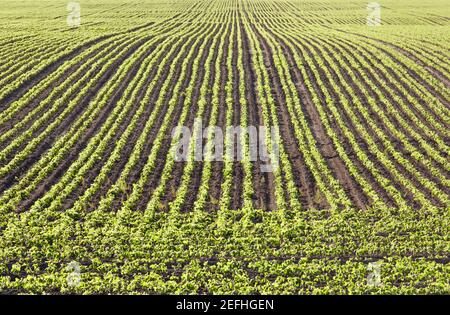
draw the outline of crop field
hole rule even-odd
[[[85,294],[450,294],[450,9],[448,0],[383,0],[379,3],[357,0],[83,0],[72,2],[55,0],[2,0],[0,4],[0,293]],[[251,130],[256,130],[256,155]]]

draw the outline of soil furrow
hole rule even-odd
[[[220,84],[218,96],[218,113],[217,126],[221,128],[222,132],[226,132],[226,93],[225,89],[228,72],[226,61],[228,57],[228,48],[230,44],[231,24],[228,26],[227,35],[224,40],[222,60],[220,60]],[[223,178],[224,161],[212,161],[212,176],[210,182],[210,190],[209,199],[205,208],[206,209],[212,211],[217,211],[219,208],[219,202],[221,194],[221,186]]]
[[[182,112],[182,108],[185,100],[185,93],[181,93],[181,94],[177,101],[176,110],[172,115],[171,124],[168,129],[169,131],[165,137],[156,161],[156,166],[144,187],[145,192],[139,202],[137,209],[145,209],[146,206],[151,197],[153,191],[158,185],[167,159],[172,157],[169,152],[172,139],[170,131],[171,132],[175,126],[177,126]],[[173,200],[177,187],[179,187],[181,176],[185,162],[175,162],[175,168],[171,173],[171,177],[166,186],[167,188],[162,200],[161,204],[167,205],[170,200]],[[204,68],[201,66],[199,68],[199,78],[195,84],[191,101],[191,108],[186,122],[184,125],[191,129],[193,125],[198,106],[197,102],[198,100],[201,82],[204,75]],[[185,79],[180,90],[185,91],[191,82],[193,74],[193,59],[187,66]],[[204,48],[201,53],[200,65],[204,64],[208,54],[210,47],[212,43],[212,39],[208,39]],[[193,57],[194,58],[200,54],[200,48],[203,42],[202,40],[195,47]],[[175,86],[176,82],[174,81],[170,86]]]
[[[232,126],[236,127],[241,125],[241,105],[239,99],[239,83],[241,79],[237,68],[238,60],[238,41],[237,32],[235,32],[232,41],[232,71],[233,75],[232,90],[232,104],[227,104],[228,106],[233,108],[233,113]],[[233,162],[233,170],[232,174],[233,178],[232,182],[233,184],[230,191],[231,197],[232,195],[230,207],[233,211],[241,208],[243,203],[242,195],[243,191],[244,172],[242,162],[237,159],[237,154],[241,139],[236,136],[234,140],[234,150],[236,157]],[[237,29],[237,25],[235,23],[235,29]]]
[[[210,127],[209,122],[211,118],[212,102],[212,90],[214,83],[215,76],[220,74],[216,74],[215,67],[215,63],[217,59],[218,55],[218,48],[219,43],[217,43],[216,47],[212,47],[213,55],[210,65],[201,64],[201,68],[210,67],[210,78],[205,78],[202,80],[208,80],[208,91],[205,96],[206,102],[206,108],[202,118],[202,124],[203,128],[202,133],[204,132],[205,128]],[[194,161],[194,169],[191,176],[191,182],[189,185],[188,192],[186,195],[186,199],[183,208],[182,208],[184,212],[188,212],[192,210],[195,201],[198,193],[199,188],[201,184],[201,180],[203,172],[204,162],[202,157],[202,161]],[[206,143],[206,138],[203,138],[202,145],[204,151]],[[176,163],[176,166],[180,166],[180,163]],[[204,73],[202,76],[204,77]]]
[[[301,203],[304,208],[310,208],[314,207],[323,208],[325,204],[314,203],[314,197],[316,189],[314,178],[304,163],[304,158],[302,153],[299,149],[298,141],[295,136],[291,119],[297,119],[297,117],[292,117],[288,111],[287,108],[285,92],[283,90],[281,80],[276,68],[273,56],[274,53],[268,45],[265,38],[260,33],[254,29],[254,31],[263,49],[264,58],[271,81],[272,90],[272,94],[277,102],[279,110],[277,114],[280,124],[280,133],[292,167],[293,176],[298,190],[301,196]]]
[[[418,170],[437,185],[439,189],[446,191],[448,188],[443,185],[439,180],[439,179],[432,175],[427,167],[415,160],[411,159],[411,152],[407,151],[401,143],[401,141],[392,135],[387,129],[385,124],[378,115],[376,111],[372,110],[371,106],[366,107],[370,112],[371,117],[377,119],[377,126],[380,127],[398,152],[402,152],[411,163]],[[365,89],[376,102],[378,104],[383,107],[383,111],[387,112],[387,109],[373,90],[362,77],[360,73],[353,68],[345,55],[341,55],[343,59],[361,83],[364,85]],[[370,73],[365,72],[369,79],[376,84],[376,85],[393,105],[395,102],[385,89],[382,84],[375,79]],[[394,117],[388,116],[389,120],[394,125],[397,130],[401,131],[404,135],[408,135],[408,133],[398,122]],[[428,155],[424,149],[416,142],[418,141],[407,139],[415,149],[425,156]],[[446,177],[446,170],[436,163],[433,163],[433,166],[440,170]],[[327,47],[323,46],[324,49],[337,64],[337,62],[334,56]],[[342,74],[346,79],[351,85],[351,79],[345,71],[341,71]],[[358,92],[361,98],[365,98],[359,89],[355,92]],[[432,142],[430,138],[426,136],[425,140],[428,142]],[[363,66],[358,62],[357,64],[361,67]],[[344,50],[348,53],[350,51]]]
[[[308,77],[304,79],[294,60],[290,47],[286,46],[282,40],[278,39],[284,53],[288,60],[288,63],[292,65],[291,70],[291,76],[296,78],[296,82],[304,82],[304,80],[310,80],[322,103],[326,105],[326,99],[317,82],[313,72],[301,53],[297,47],[296,52],[301,59]],[[380,197],[388,204],[393,204],[393,201],[379,184],[378,184],[370,173],[370,171],[365,169],[365,168],[359,160],[355,158],[352,161],[358,169],[371,184],[373,188],[377,191]],[[348,155],[356,157],[356,153],[353,148],[339,128],[334,129],[337,132],[338,136]],[[305,104],[312,103],[312,96],[309,90],[301,84],[297,84],[299,95]],[[324,108],[330,120],[330,124],[334,126],[338,126],[331,112],[330,112],[325,105]],[[356,136],[359,143],[364,141],[358,136]],[[331,143],[322,143],[326,146],[331,146]],[[305,116],[310,119],[310,114]],[[295,48],[296,43],[293,43]],[[356,132],[355,135],[359,135]],[[337,99],[335,94],[334,97]]]
[[[102,41],[112,37],[114,35],[105,35],[95,39],[87,42],[75,48],[69,53],[59,58],[53,63],[48,65],[37,74],[34,76],[29,78],[22,83],[20,87],[5,96],[3,100],[1,100],[0,109],[7,108],[12,102],[17,100],[21,97],[29,90],[46,77],[53,72],[65,62],[70,60],[74,58],[90,47]],[[48,94],[58,84],[53,84],[47,91]],[[73,72],[76,68],[76,64],[70,68]]]
[[[445,106],[449,107],[449,101],[439,92],[415,71],[403,63],[399,60],[390,52],[385,49],[375,45],[371,43],[371,46],[376,47],[390,58],[395,63],[402,66],[410,76],[414,78],[414,80],[424,87]],[[436,77],[436,73],[434,73],[433,69],[428,65],[424,65],[420,60],[416,61],[410,57],[406,56],[404,50],[397,46],[391,43],[385,41],[370,37],[356,33],[341,30],[332,28],[333,30],[361,37],[377,42],[394,49],[408,58],[415,62],[417,62],[428,71],[428,72]],[[443,82],[441,77],[440,80],[449,88],[447,77]],[[403,52],[398,50],[399,49],[403,50]],[[428,67],[428,69],[424,67]]]
[[[140,104],[149,86],[153,80],[157,79],[157,83],[150,97],[149,103],[145,106],[145,110],[139,118],[136,124],[136,128],[132,133],[125,146],[122,152],[120,152],[121,157],[116,163],[109,174],[107,182],[103,183],[101,188],[92,198],[87,210],[90,211],[96,208],[102,196],[106,194],[111,186],[117,181],[131,154],[142,132],[147,120],[154,109],[155,100],[158,96],[161,88],[168,75],[168,69],[172,61],[178,54],[182,45],[188,40],[185,38],[177,47],[170,59],[164,66],[165,70],[162,75],[162,76],[156,79],[157,67],[153,67],[150,73],[146,76],[144,84],[133,102],[136,106]],[[115,134],[113,142],[116,142],[127,126],[132,118],[137,107],[133,107],[133,111],[129,115],[125,121],[120,126],[121,131]],[[120,202],[124,197],[124,196],[131,188],[131,184],[127,185],[127,192],[121,191],[117,193],[117,197],[111,209],[118,209]],[[102,164],[99,163],[89,174],[93,176],[92,181],[100,173]],[[161,54],[155,64],[160,64],[165,54]],[[86,188],[88,188],[90,181],[85,182]],[[84,190],[84,188],[79,190],[81,194]]]
[[[381,128],[383,132],[388,138],[395,139],[391,132],[387,129],[384,123],[381,119],[372,109],[368,102],[367,98],[357,85],[353,83],[348,74],[339,67],[341,73],[352,88],[352,90],[358,97],[358,98],[371,113],[371,118],[375,120],[377,126]],[[400,172],[404,176],[405,176],[423,192],[424,192],[429,200],[433,200],[435,204],[439,205],[439,201],[437,201],[425,187],[420,187],[413,175],[408,172],[403,165],[400,164],[393,156],[389,154],[389,159]],[[370,134],[372,138],[381,152],[386,152],[386,148],[381,139],[369,125],[364,123],[366,129]],[[357,107],[353,102],[352,96],[344,89],[341,89],[344,95],[355,110],[353,111],[357,117],[361,122],[365,122],[365,119],[360,111],[356,109]],[[331,72],[333,81],[339,82],[339,78],[327,60],[323,59],[324,64],[329,70]],[[307,40],[314,50],[316,55],[321,54],[317,46],[318,45],[322,45],[321,43],[313,44],[314,40]],[[356,131],[354,123],[350,117],[348,117],[344,110],[341,110],[342,114],[346,117],[346,121],[352,121],[352,130]],[[404,190],[411,199],[412,201],[413,197],[412,193],[406,186]],[[371,96],[379,101],[373,91],[367,87],[367,90]],[[338,65],[340,64],[331,53],[331,59]],[[363,78],[359,76],[360,82],[364,83]],[[413,164],[418,164],[413,161],[410,162]]]
[[[241,20],[240,24],[243,52],[244,71],[246,76],[246,88],[248,95],[247,100],[249,104],[249,126],[254,126],[258,131],[258,140],[259,138],[259,126],[265,126],[262,111],[261,105],[258,99],[256,83],[257,81],[255,66],[252,59],[256,52],[252,50],[249,41],[249,37]],[[262,172],[262,164],[259,155],[253,165],[253,181],[255,185],[255,203],[257,207],[266,210],[272,210],[276,209],[275,186],[273,174],[266,172]]]
[[[291,76],[295,79],[299,95],[303,101],[306,110],[305,115],[309,119],[312,132],[319,146],[318,149],[325,158],[326,162],[334,177],[338,179],[346,192],[351,198],[353,202],[358,208],[363,209],[367,206],[367,198],[358,183],[353,178],[348,171],[344,162],[340,158],[333,144],[331,139],[326,132],[321,120],[319,113],[313,101],[308,92],[300,73],[295,70],[291,72]],[[288,52],[290,51],[285,49],[287,60],[291,65],[295,64],[292,56]],[[284,46],[284,43],[279,43],[283,46]]]
[[[94,120],[90,126],[77,142],[75,146],[70,152],[68,157],[55,169],[48,175],[44,181],[40,183],[28,197],[22,201],[19,207],[20,210],[25,210],[38,199],[56,183],[70,166],[74,162],[93,136],[99,131],[114,107],[122,96],[127,86],[129,80],[135,76],[143,59],[145,58],[146,54],[144,54],[134,63],[131,69],[126,75],[125,79],[121,82],[120,86],[116,89],[105,107],[101,110],[99,114]],[[144,44],[144,40],[142,40],[130,47],[129,51],[117,61],[117,65],[109,67],[114,72],[118,70],[118,65],[131,56],[140,46]],[[41,154],[34,156],[33,163],[36,162],[45,150],[42,150]],[[20,174],[24,174],[25,170],[19,168]],[[31,164],[25,161],[24,164],[30,168]],[[94,98],[94,89],[90,98]],[[51,145],[46,142],[48,147],[46,149],[50,148]],[[112,151],[112,145],[107,149]],[[85,101],[89,102],[89,98]],[[95,93],[99,91],[96,89]],[[10,181],[9,186],[12,184]],[[110,74],[112,77],[113,73]]]
[[[441,137],[445,138],[443,134],[432,124],[427,121],[423,115],[417,109],[413,104],[406,100],[406,96],[403,92],[399,90],[398,85],[399,84],[406,90],[408,94],[414,98],[422,107],[427,108],[426,102],[421,98],[407,85],[402,82],[398,74],[390,68],[384,68],[395,80],[396,85],[390,80],[386,76],[376,65],[382,65],[381,61],[374,53],[367,49],[362,48],[370,58],[362,54],[361,56],[383,80],[395,93],[399,97],[405,100],[408,105],[408,107],[415,116],[418,117],[425,126],[437,134]],[[397,102],[391,102],[399,111],[404,119],[407,119],[408,123],[414,126],[416,125],[397,104]],[[419,132],[421,132],[422,137],[434,145],[436,145],[435,141],[432,137],[428,137],[418,129],[415,129]],[[445,124],[441,118],[433,112],[427,112],[432,115],[434,119],[438,120],[441,124]],[[377,85],[377,87],[383,89],[381,90],[386,91],[383,85]],[[349,52],[350,50],[340,45],[345,52]],[[351,47],[355,47],[352,43],[346,42]],[[382,94],[387,95],[387,93],[385,92]],[[358,64],[362,64],[359,61]]]

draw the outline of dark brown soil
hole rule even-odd
[[[114,93],[109,102],[94,121],[91,126],[77,143],[76,147],[71,152],[69,157],[62,163],[47,177],[45,181],[41,183],[29,197],[23,201],[19,207],[22,210],[26,209],[46,192],[54,184],[55,184],[68,168],[78,155],[86,146],[89,141],[100,129],[103,124],[106,120],[115,105],[122,96],[127,86],[128,80],[135,76],[143,59],[145,58],[146,54],[140,57],[138,61],[134,63],[131,70],[127,73],[126,80],[122,81],[119,87]],[[99,84],[98,89],[92,89],[89,97],[84,100],[88,103],[93,98],[103,84],[114,74],[118,67],[124,60],[132,55],[146,40],[141,40],[129,48],[126,54],[119,58],[111,67],[103,79]],[[78,187],[77,191],[80,193],[88,187],[89,183],[93,181],[95,170],[91,170],[87,175],[83,184]],[[101,166],[109,155],[104,153],[102,161],[96,164],[97,167]],[[74,200],[69,198],[65,206],[69,206]],[[116,138],[122,133],[126,125],[122,125],[122,131],[116,134]],[[108,152],[112,151],[113,146],[109,146],[107,150]],[[147,53],[148,55],[151,51],[150,49]],[[127,116],[129,121],[131,116]]]
[[[171,157],[169,152],[172,139],[169,132],[165,138],[158,159],[156,166],[144,188],[145,193],[141,199],[137,208],[143,210],[146,206],[151,197],[152,192],[158,185],[166,160]],[[212,43],[212,39],[210,38],[205,42],[205,47],[202,51],[200,62],[198,77],[194,87],[191,102],[191,108],[186,121],[183,125],[186,126],[192,130],[198,107],[198,101],[201,83],[203,82],[204,72],[204,65]],[[164,196],[162,198],[161,203],[166,207],[168,203],[175,198],[176,189],[179,187],[183,170],[186,162],[175,163],[173,171],[171,173],[171,177],[167,184]],[[179,122],[179,118],[182,112],[182,109],[185,98],[184,92],[178,100],[172,123],[168,130],[172,130]],[[186,91],[191,82],[193,75],[193,61],[188,64],[185,80],[182,85],[182,91]],[[194,59],[199,53],[203,40],[196,45],[193,57]],[[172,85],[175,86],[175,80]]]
[[[295,78],[297,88],[299,95],[303,101],[306,110],[304,114],[307,118],[312,131],[319,146],[319,150],[326,159],[327,164],[334,175],[340,182],[349,196],[357,207],[363,209],[367,206],[367,198],[359,185],[349,173],[344,163],[339,157],[334,147],[331,139],[327,134],[323,125],[319,114],[312,100],[312,97],[309,93],[307,87],[303,84],[304,80],[300,71],[296,66],[292,53],[280,38],[278,38],[278,41],[282,47],[283,51],[288,62],[291,66],[291,77]],[[312,77],[310,77],[314,83],[316,91],[320,91],[320,88]],[[323,104],[327,104],[324,95],[321,94]],[[269,31],[274,37],[278,37],[276,35]],[[308,65],[305,60],[305,67],[308,68]],[[312,72],[308,69],[310,73],[312,76]]]
[[[246,89],[249,96],[247,99],[249,106],[248,113],[249,125],[258,128],[265,125],[263,118],[262,109],[257,97],[256,74],[252,58],[254,58],[249,41],[249,36],[245,31],[244,24],[240,22],[243,52],[244,70],[246,74]],[[275,187],[273,174],[266,172],[262,172],[262,164],[259,157],[257,159],[253,164],[253,178],[255,193],[255,198],[254,203],[257,208],[268,210],[276,210]]]

